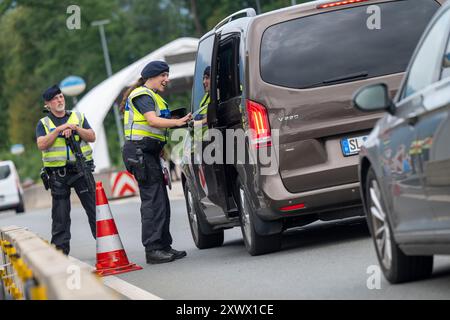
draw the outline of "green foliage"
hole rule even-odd
[[[197,36],[201,36],[209,30],[213,28],[216,24],[226,17],[235,12],[247,8],[254,8],[258,14],[269,12],[269,11],[286,7],[292,4],[292,0],[260,0],[259,2],[256,0],[236,0],[232,1],[228,0],[218,0],[214,1],[206,0],[185,0],[186,5],[191,12],[194,24],[196,27],[196,32]],[[307,2],[312,0],[296,0],[296,4]]]
[[[42,155],[40,151],[35,147],[31,147],[26,149],[24,153],[20,155],[13,155],[8,151],[4,151],[0,152],[0,161],[10,160],[13,161],[17,169],[22,182],[26,179],[31,179],[39,182],[40,176],[40,169],[42,166]]]

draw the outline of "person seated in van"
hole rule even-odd
[[[207,120],[206,116],[208,108],[208,106],[210,103],[210,77],[211,67],[207,66],[204,71],[203,74],[203,85],[205,93],[201,101],[198,109],[199,113],[195,116],[194,120],[197,121],[201,121],[201,125],[206,125]]]

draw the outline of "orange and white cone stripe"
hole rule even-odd
[[[142,269],[143,268],[129,262],[121,240],[114,220],[101,182],[98,181],[96,191],[96,216],[97,238],[97,257],[96,272],[100,275],[108,275],[115,274]]]

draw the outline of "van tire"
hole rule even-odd
[[[24,201],[22,195],[19,195],[20,202],[19,203],[17,207],[16,208],[16,214],[24,213],[25,212]]]
[[[224,241],[224,230],[221,230],[212,232],[208,232],[210,228],[207,227],[207,223],[199,209],[197,201],[187,185],[187,183],[184,188],[184,192],[186,203],[188,219],[192,237],[197,248],[202,250],[203,249],[207,249],[222,246]]]
[[[248,195],[239,178],[236,183],[235,193],[236,201],[238,205],[240,214],[241,229],[246,249],[250,255],[255,256],[274,252],[280,250],[282,242],[282,232],[271,235],[261,235],[256,232],[255,225],[255,220],[257,218],[250,204]],[[261,222],[268,224],[271,222]]]

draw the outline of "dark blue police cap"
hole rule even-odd
[[[42,96],[45,101],[49,101],[51,100],[57,95],[61,93],[61,91],[58,85],[53,85],[53,86],[49,88],[46,90],[45,91]]]
[[[153,61],[151,62],[145,66],[141,73],[141,77],[145,79],[151,78],[159,75],[164,72],[169,72],[169,66],[166,62],[162,61]]]

